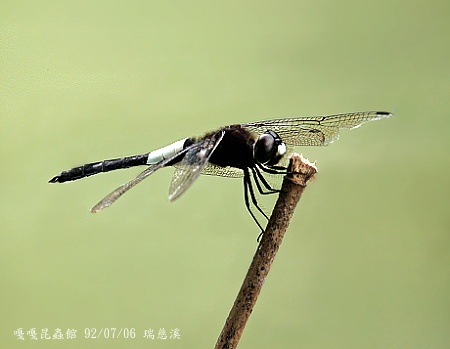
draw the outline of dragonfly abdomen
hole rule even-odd
[[[64,171],[52,178],[49,182],[52,183],[59,182],[59,183],[76,180],[103,172],[105,172],[132,167],[134,166],[147,165],[148,153],[146,154],[138,155],[120,158],[115,159],[105,160],[98,162],[90,163]]]

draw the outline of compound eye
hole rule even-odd
[[[275,139],[271,134],[265,133],[259,137],[255,144],[254,157],[257,162],[264,164],[271,160],[276,150]]]

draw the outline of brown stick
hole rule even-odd
[[[252,311],[265,279],[268,273],[292,217],[295,207],[301,196],[308,180],[312,178],[318,169],[306,159],[297,154],[293,154],[287,171],[295,173],[285,176],[279,196],[269,221],[240,290],[219,337],[215,345],[215,349],[226,349],[236,348],[242,334],[247,321]]]

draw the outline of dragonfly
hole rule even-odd
[[[280,192],[266,179],[267,175],[283,175],[287,173],[286,160],[288,151],[297,146],[326,146],[338,139],[340,130],[357,128],[366,122],[391,117],[392,113],[384,111],[367,111],[321,116],[297,117],[276,119],[226,126],[207,133],[200,137],[188,137],[148,153],[89,163],[63,171],[51,179],[49,183],[62,183],[88,177],[99,173],[139,166],[146,166],[145,170],[128,182],[119,187],[106,196],[90,210],[94,213],[110,206],[125,193],[155,172],[164,167],[173,166],[175,170],[169,188],[169,200],[173,201],[179,198],[196,180],[202,174],[233,178],[243,178],[245,205],[251,216],[261,230],[263,229],[252,209],[252,205],[268,220],[267,215],[257,202],[256,191],[262,195]]]

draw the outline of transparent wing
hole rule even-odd
[[[240,169],[232,167],[226,166],[228,167],[223,167],[210,163],[208,163],[205,167],[202,172],[202,174],[209,175],[225,177],[232,178],[241,178],[244,176],[244,172]]]
[[[371,111],[369,112],[360,112],[323,116],[303,117],[269,120],[244,124],[242,126],[248,130],[257,134],[261,134],[270,129],[276,132],[286,144],[298,146],[322,146],[327,145],[338,138],[340,129],[346,128],[350,129],[358,127],[365,122],[393,116],[390,112]]]
[[[91,212],[94,213],[104,208],[108,207],[112,204],[126,192],[132,188],[157,170],[165,166],[177,157],[183,154],[188,152],[195,144],[190,147],[188,147],[175,154],[152,165],[139,174],[139,175],[130,181],[116,189],[105,197],[91,209]]]
[[[223,138],[225,131],[221,130],[209,137],[205,137],[205,138],[192,145],[180,163],[176,165],[176,169],[173,175],[169,190],[169,200],[172,201],[176,199],[184,193],[200,175],[207,164],[210,157]]]

